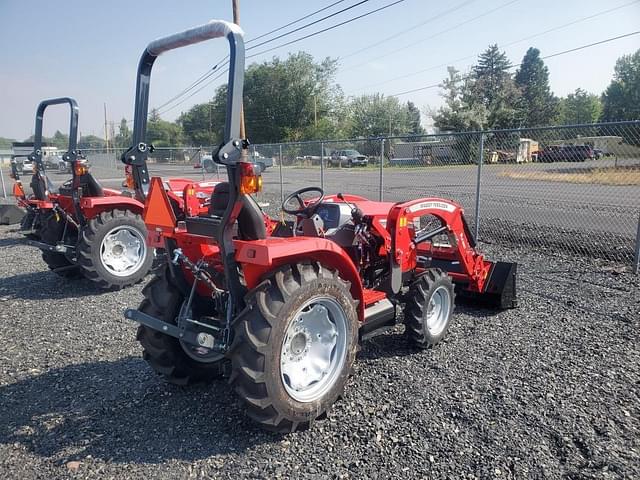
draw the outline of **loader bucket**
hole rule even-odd
[[[502,262],[498,261],[493,263],[483,292],[475,292],[468,290],[461,285],[456,290],[457,298],[472,304],[478,304],[493,308],[502,309],[508,309],[517,307],[516,283],[517,263]]]

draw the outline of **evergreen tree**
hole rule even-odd
[[[515,76],[515,84],[520,90],[522,95],[518,104],[520,122],[522,126],[531,127],[542,126],[551,124],[558,114],[558,102],[550,90],[548,69],[540,57],[540,51],[533,47],[528,49],[523,59],[522,63]]]
[[[490,46],[478,57],[478,64],[474,66],[472,70],[477,87],[477,92],[482,94],[481,102],[486,106],[489,107],[500,99],[502,87],[511,79],[509,72],[511,65],[505,53],[500,51],[496,43]]]
[[[410,128],[409,133],[416,135],[421,135],[425,133],[425,131],[421,124],[421,120],[420,111],[413,102],[409,101],[407,103],[407,109],[409,120]]]
[[[478,104],[487,110],[487,118],[485,127],[492,128],[506,128],[515,126],[517,122],[517,106],[520,96],[520,92],[509,71],[511,65],[505,53],[500,51],[496,44],[489,46],[487,50],[479,56],[478,63],[472,70],[472,81],[469,91],[465,93],[463,100],[468,106],[468,110],[478,109]]]

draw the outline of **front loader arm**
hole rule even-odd
[[[482,293],[493,263],[486,260],[475,248],[475,241],[472,236],[464,218],[462,207],[454,202],[439,198],[423,198],[408,202],[395,204],[389,212],[387,226],[392,238],[391,252],[392,288],[395,292],[399,291],[402,284],[403,273],[412,271],[416,269],[418,260],[418,244],[428,240],[439,234],[448,234],[451,246],[447,248],[440,247],[430,250],[434,256],[441,255],[448,258],[454,257],[459,263],[459,272],[449,272],[454,280],[468,282],[468,289]],[[410,227],[415,219],[426,215],[431,215],[439,219],[442,225],[440,228],[417,237]]]

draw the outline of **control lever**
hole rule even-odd
[[[351,213],[353,221],[357,225],[363,222],[364,218],[364,215],[361,209],[360,209],[355,205],[347,201],[344,197],[342,193],[337,193],[337,197],[348,205],[351,209]]]

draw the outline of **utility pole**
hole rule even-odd
[[[236,25],[240,26],[240,11],[239,0],[232,0],[233,20]],[[242,139],[246,139],[245,123],[244,114],[243,104],[241,105],[240,126],[240,136]]]
[[[314,127],[317,128],[317,98],[315,94],[314,95],[313,97],[314,101]]]
[[[109,153],[109,142],[108,129],[107,116],[106,101],[104,104],[104,129],[105,141],[106,153]]]

